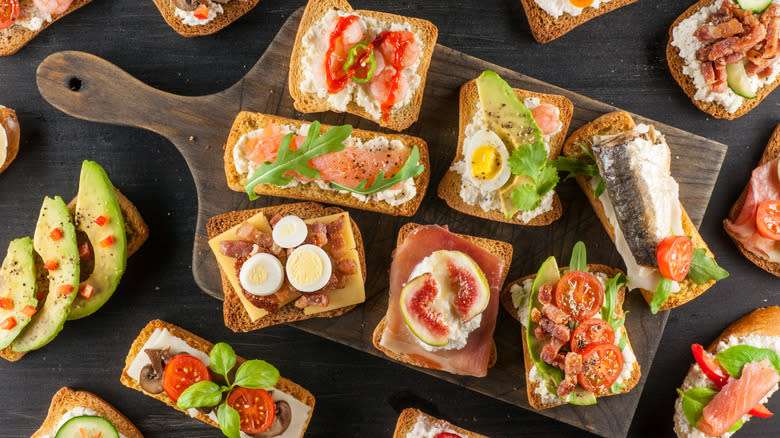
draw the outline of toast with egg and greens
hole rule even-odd
[[[0,30],[0,56],[4,56],[13,55],[54,22],[91,2],[93,0],[74,0],[65,12],[48,16],[39,10],[32,0],[25,0],[18,3],[20,10],[16,23],[7,28]],[[29,23],[29,28],[23,25],[19,22]]]
[[[479,78],[466,83],[460,88],[459,111],[459,130],[457,150],[451,166],[439,184],[437,194],[452,208],[466,214],[496,221],[521,225],[540,226],[550,224],[562,215],[561,201],[554,191],[557,174],[549,162],[557,158],[561,151],[573,112],[573,103],[564,96],[538,93],[519,89],[513,89],[494,72],[484,72]],[[552,111],[555,132],[543,133],[527,106]],[[523,201],[523,208],[519,208],[512,196],[521,186],[530,184],[532,199]],[[537,157],[532,168],[515,167],[513,160],[523,158],[524,164],[533,162],[526,157]],[[546,186],[547,193],[538,193],[542,186]],[[527,128],[534,134],[529,136]]]
[[[598,3],[594,6],[593,0],[521,0],[534,38],[540,43],[545,43],[553,40],[567,33],[582,24],[596,17],[633,3],[638,0],[595,0]]]
[[[179,34],[187,38],[210,35],[218,32],[249,12],[258,4],[260,0],[153,0],[167,24]],[[208,17],[199,20],[198,15]],[[193,24],[189,24],[185,21],[193,20]]]

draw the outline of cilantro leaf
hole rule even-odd
[[[512,191],[511,196],[512,203],[518,208],[523,211],[532,211],[540,205],[540,198],[534,186],[529,184],[524,184],[517,187]]]
[[[309,160],[326,154],[340,151],[345,148],[344,142],[352,132],[352,127],[348,125],[333,127],[320,136],[320,122],[314,121],[310,126],[305,140],[298,150],[291,150],[289,146],[294,135],[289,134],[284,137],[279,148],[276,160],[272,162],[264,162],[247,181],[244,186],[251,201],[259,198],[253,191],[256,186],[263,183],[273,184],[279,186],[286,186],[293,178],[286,172],[294,172],[308,179],[316,179],[320,177],[320,172],[307,164]]]
[[[556,186],[559,180],[558,173],[555,167],[551,165],[544,165],[539,173],[539,179],[536,190],[539,197],[544,196]]]
[[[522,175],[530,177],[533,181],[537,185],[539,181],[539,172],[546,162],[547,158],[547,152],[543,142],[536,142],[523,145],[513,150],[508,162],[511,172],[516,175]]]
[[[419,151],[417,146],[414,146],[406,162],[400,170],[394,175],[388,178],[385,178],[384,172],[380,172],[370,186],[366,188],[368,181],[363,179],[356,187],[350,187],[331,182],[330,186],[335,189],[352,192],[360,194],[373,194],[390,188],[410,178],[416,177],[424,171],[424,166],[419,163]]]
[[[687,277],[697,284],[701,285],[712,280],[718,281],[729,276],[729,273],[718,265],[712,257],[707,256],[705,248],[698,248],[693,251],[693,255]]]

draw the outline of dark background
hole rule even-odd
[[[82,50],[101,56],[152,86],[175,94],[196,95],[215,93],[232,85],[255,63],[287,17],[306,1],[264,0],[246,16],[214,36],[188,40],[169,29],[150,0],[97,0],[51,26],[19,53],[0,60],[0,103],[17,110],[22,128],[21,152],[12,166],[0,176],[0,243],[32,233],[42,197],[57,194],[69,200],[76,192],[81,160],[94,159],[103,165],[114,182],[138,206],[151,228],[151,240],[128,262],[128,270],[114,298],[92,317],[69,323],[53,343],[15,363],[0,362],[0,437],[30,436],[43,420],[52,394],[63,385],[96,392],[128,416],[146,436],[218,437],[220,432],[118,384],[125,356],[134,337],[150,319],[160,318],[179,325],[213,341],[228,341],[241,356],[266,359],[317,396],[317,406],[306,437],[391,437],[399,410],[412,404],[473,431],[495,437],[588,435],[580,430],[290,327],[275,327],[249,334],[234,335],[222,325],[221,303],[200,292],[192,278],[190,262],[197,201],[191,177],[183,159],[166,139],[142,130],[84,122],[57,111],[42,99],[35,84],[35,68],[47,55],[60,50]],[[694,301],[672,312],[629,435],[639,437],[673,436],[672,420],[675,391],[691,363],[690,342],[709,343],[732,321],[757,307],[780,302],[776,279],[745,261],[724,233],[720,223],[746,183],[774,127],[780,122],[780,92],[773,94],[748,115],[731,122],[712,119],[695,108],[671,78],[664,59],[669,25],[690,3],[670,0],[640,2],[600,17],[545,45],[534,42],[519,0],[390,1],[356,0],[352,6],[426,18],[439,26],[439,43],[550,83],[729,145],[729,149],[700,232],[731,276]],[[737,436],[767,437],[779,434],[780,418],[751,420]]]

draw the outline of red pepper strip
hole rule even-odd
[[[13,301],[11,298],[7,297],[0,297],[0,308],[7,310],[12,310],[14,307]]]
[[[718,389],[722,388],[728,382],[728,375],[715,361],[715,359],[705,352],[703,347],[699,344],[692,344],[691,348],[696,361],[706,376],[716,385]]]
[[[60,285],[57,289],[57,294],[60,295],[68,295],[73,292],[74,289],[72,285],[68,284],[62,284],[64,285]]]
[[[56,270],[58,267],[58,261],[53,259],[46,262],[43,267],[47,270],[50,271]]]
[[[26,305],[22,310],[22,314],[23,312],[26,316],[31,317],[37,312],[37,309],[35,307],[28,305]]]
[[[196,18],[201,19],[207,19],[209,14],[209,8],[203,4],[199,4],[197,8],[195,10],[193,14]]]
[[[98,216],[94,221],[94,223],[101,227],[105,225],[106,224],[108,219],[104,216],[100,215],[102,216]]]
[[[110,246],[113,245],[114,241],[113,237],[109,235],[104,239],[100,241],[100,245],[105,248]]]
[[[343,38],[343,34],[347,28],[359,19],[359,17],[354,15],[344,17],[340,17],[334,29],[330,34],[329,39],[329,45],[325,57],[325,66],[326,80],[329,93],[334,94],[342,90],[346,85],[349,79],[346,75],[338,78],[334,77],[332,65],[332,55],[335,50],[336,42],[341,38]]]
[[[9,330],[13,328],[17,325],[17,323],[16,319],[12,316],[0,322],[0,329]]]
[[[53,241],[57,241],[63,238],[63,234],[61,230],[58,228],[54,228],[50,233],[50,237]]]
[[[774,415],[773,414],[773,413],[768,410],[763,404],[758,404],[752,408],[748,413],[750,415],[762,418],[768,418]]]
[[[95,289],[92,285],[86,284],[84,284],[81,289],[79,293],[79,294],[82,298],[87,299],[87,300],[91,298],[95,291]]]

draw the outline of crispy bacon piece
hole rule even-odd
[[[532,321],[536,323],[537,323],[541,320],[542,316],[542,313],[535,307],[531,309],[531,313],[530,316]]]
[[[762,79],[772,74],[773,70],[773,66],[771,64],[770,66],[763,68],[765,69],[760,70],[756,73],[757,77]]]
[[[564,368],[565,376],[563,381],[562,381],[557,389],[557,395],[562,398],[567,397],[575,388],[577,384],[577,375],[583,371],[583,362],[581,354],[570,352],[566,354],[564,362]]]
[[[534,329],[534,334],[537,339],[542,340],[549,338],[547,333],[542,327],[538,326]]]
[[[304,242],[306,244],[312,244],[321,247],[325,246],[328,242],[327,230],[326,225],[320,222],[316,222],[312,224],[307,224],[308,234]]]
[[[774,58],[777,54],[777,49],[780,42],[780,7],[776,4],[771,4],[770,9],[774,8],[773,14],[774,13],[779,15],[769,16],[769,9],[762,14],[762,22],[766,27],[766,41],[763,50],[763,58]],[[768,17],[765,24],[764,17]]]
[[[269,249],[274,245],[273,237],[270,234],[260,231],[253,225],[251,223],[245,222],[237,229],[236,233],[240,239],[255,243],[264,248]]]
[[[540,353],[540,359],[547,363],[560,368],[564,368],[564,363],[565,359],[564,355],[559,353],[559,351],[565,344],[565,342],[558,339],[553,338],[550,342],[543,347]]]
[[[539,322],[540,326],[553,337],[560,340],[564,342],[568,342],[570,340],[571,332],[570,328],[564,324],[557,324],[544,316]]]
[[[749,10],[744,19],[743,24],[750,30],[745,36],[734,36],[723,39],[713,43],[708,55],[709,60],[714,61],[735,53],[744,53],[766,38],[766,28]]]
[[[259,252],[259,247],[254,243],[242,240],[229,240],[220,242],[220,252],[224,255],[231,258],[244,259],[258,252]]]
[[[303,308],[311,306],[316,306],[327,307],[330,301],[328,296],[324,294],[318,293],[311,293],[307,294],[304,294],[294,302],[295,307],[299,308]]]
[[[357,263],[352,259],[342,259],[335,263],[337,272],[347,275],[352,275],[357,273],[358,267]]]
[[[710,86],[716,82],[716,79],[714,67],[714,63],[710,61],[706,61],[701,64],[701,71],[704,78],[706,82]]]
[[[733,18],[725,22],[716,25],[706,24],[695,31],[693,35],[700,41],[704,42],[708,42],[723,38],[730,37],[742,33],[744,30],[742,23],[738,20]]]
[[[545,304],[542,309],[542,314],[547,318],[556,324],[568,324],[569,320],[568,315],[564,311],[557,307],[551,304]]]
[[[727,21],[734,18],[733,9],[736,5],[729,1],[723,1],[721,8],[710,16],[710,21],[715,24],[719,24]]]
[[[275,214],[270,220],[269,222],[272,227],[276,226],[276,224],[284,217],[279,214]]]
[[[545,285],[540,288],[538,295],[539,300],[543,305],[552,303],[553,295],[553,286],[549,285]]]

